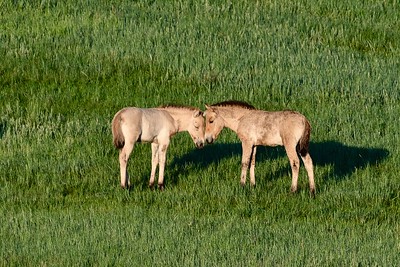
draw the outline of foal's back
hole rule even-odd
[[[161,133],[165,132],[165,135],[168,135],[174,131],[174,121],[170,114],[166,111],[153,108],[142,108],[130,107],[122,110],[120,114],[121,123],[121,127],[127,130],[126,133],[128,134],[139,135],[141,138],[137,141],[147,142],[151,142]]]
[[[283,145],[287,139],[294,139],[299,140],[303,134],[305,130],[307,122],[305,116],[297,112],[288,110],[284,111],[272,111],[274,112],[259,110],[251,110],[239,120],[238,135],[241,140],[245,139],[250,141],[255,145],[274,146]]]

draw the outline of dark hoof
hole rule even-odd
[[[150,183],[149,186],[149,187],[153,192],[154,188],[154,184]]]
[[[310,197],[315,199],[316,195],[316,193],[315,189],[310,189]]]
[[[164,184],[158,184],[158,187],[160,191],[164,191],[165,187],[164,189]]]
[[[124,190],[129,190],[130,189],[130,185],[122,185],[121,183],[121,188]]]

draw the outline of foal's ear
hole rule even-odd
[[[203,114],[204,113],[200,110],[196,110],[193,114],[193,118],[194,116],[195,118],[199,116],[202,116]]]
[[[218,113],[216,109],[211,106],[210,106],[206,104],[205,105],[205,106],[207,110],[203,113],[206,113],[208,111],[216,113]]]
[[[206,109],[209,110],[213,111],[214,112],[215,111],[212,106],[210,106],[206,104],[205,105]]]

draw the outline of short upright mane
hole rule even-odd
[[[245,102],[241,101],[229,100],[230,101],[225,101],[221,102],[211,105],[211,106],[228,107],[241,107],[247,109],[256,109],[255,107]]]
[[[167,105],[162,105],[157,108],[171,108],[182,109],[197,110],[198,108],[190,106],[181,105],[173,104],[165,104]]]

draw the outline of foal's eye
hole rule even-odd
[[[215,121],[213,120],[209,120],[209,123],[213,123]]]

